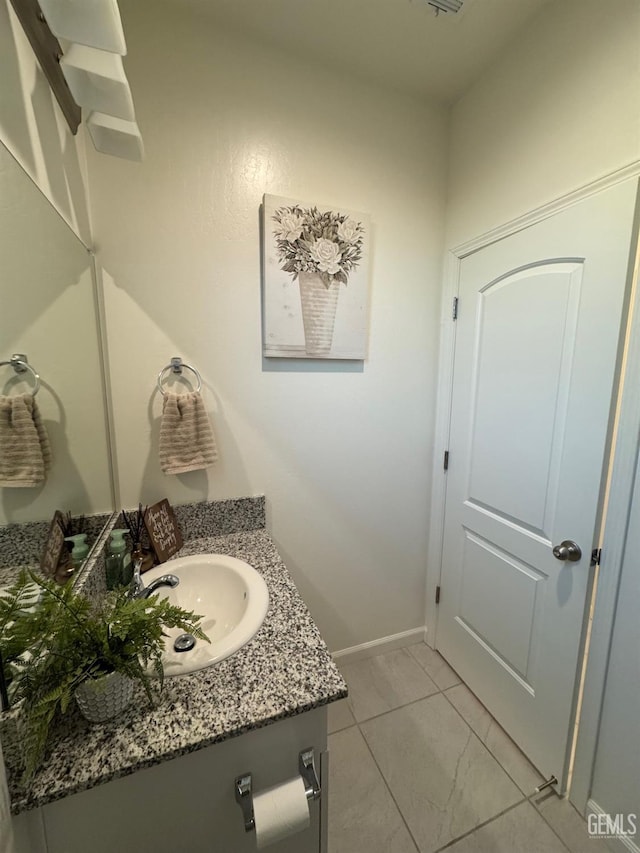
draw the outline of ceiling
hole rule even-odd
[[[419,97],[448,104],[458,99],[502,51],[516,33],[549,3],[562,0],[465,0],[462,12],[457,15],[441,13],[437,16],[426,0],[179,0],[182,9],[188,4],[217,22],[294,55]]]

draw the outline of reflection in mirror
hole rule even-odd
[[[9,581],[16,565],[37,565],[55,509],[85,517],[90,540],[94,538],[102,519],[88,517],[114,509],[93,257],[4,146],[0,148],[0,361],[9,360],[14,353],[23,353],[40,376],[40,388],[35,398],[51,449],[51,462],[44,481],[32,486],[4,485],[0,490],[0,586]],[[6,399],[33,392],[34,376],[28,371],[17,373],[11,365],[0,366],[0,416],[8,417],[16,404]],[[16,452],[23,450],[22,437]]]

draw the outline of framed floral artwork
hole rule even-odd
[[[266,357],[343,359],[363,360],[367,353],[369,294],[369,264],[371,229],[369,217],[363,213],[302,202],[265,194],[263,211],[264,283],[263,316],[263,352]]]

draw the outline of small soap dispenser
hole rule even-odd
[[[107,589],[112,590],[119,586],[126,586],[130,584],[133,575],[131,563],[131,557],[128,551],[124,536],[128,531],[124,529],[113,529],[110,534],[111,538],[109,544],[108,551],[105,563],[106,567],[106,575]]]
[[[81,567],[89,552],[89,547],[86,540],[87,538],[87,533],[81,533],[64,538],[66,539],[64,541],[72,543],[71,562],[74,570],[77,570]]]

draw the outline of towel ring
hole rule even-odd
[[[162,380],[166,372],[170,370],[175,374],[182,374],[182,370],[185,369],[189,370],[196,376],[198,384],[196,391],[198,394],[201,390],[202,386],[202,379],[198,370],[190,365],[183,362],[180,357],[175,357],[171,359],[171,363],[163,368],[158,375],[157,384],[158,389],[163,396],[166,396],[166,392],[162,386]]]
[[[0,366],[9,366],[13,367],[16,373],[20,374],[29,371],[32,375],[34,379],[34,387],[32,391],[32,396],[35,397],[39,390],[41,382],[39,374],[35,370],[28,362],[26,354],[13,354],[9,360],[0,361]]]

